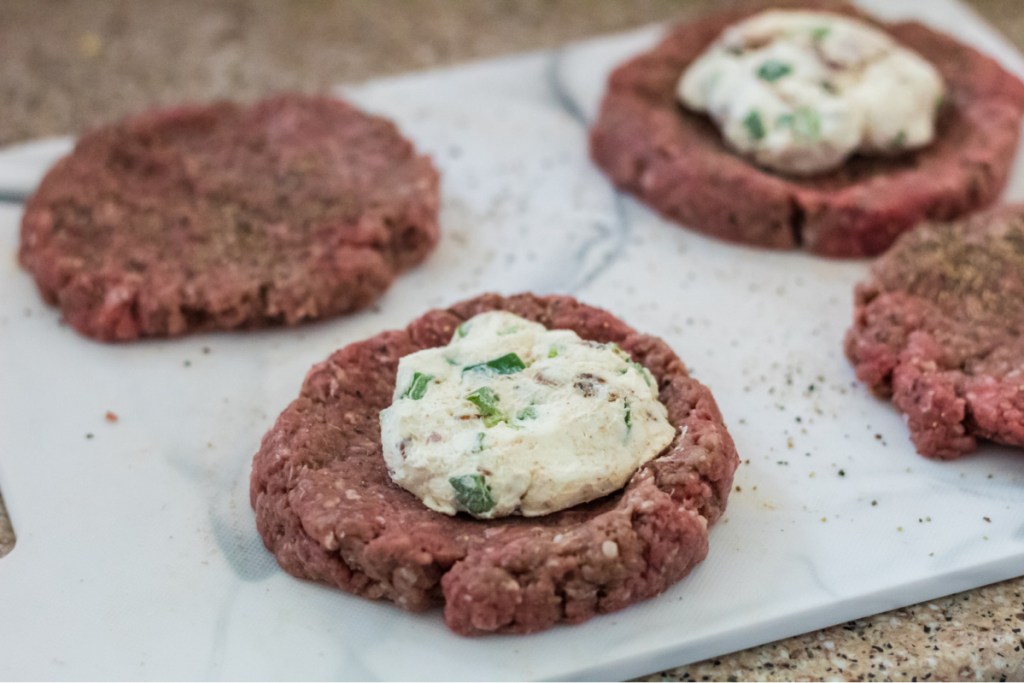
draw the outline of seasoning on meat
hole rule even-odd
[[[288,94],[245,107],[229,103],[156,110],[85,134],[70,155],[55,164],[27,205],[21,227],[20,261],[34,276],[43,298],[60,308],[65,319],[77,332],[108,342],[181,335],[191,331],[285,325],[347,313],[372,303],[398,274],[423,260],[438,241],[438,175],[429,159],[418,154],[392,123],[332,98]]]
[[[1014,446],[1024,446],[1024,205],[1004,207],[957,222],[926,224],[905,235],[873,266],[870,278],[857,286],[854,322],[846,337],[845,350],[859,378],[880,396],[891,397],[893,403],[906,417],[912,440],[921,455],[949,460],[975,450],[979,437]]]
[[[295,576],[321,581],[367,598],[391,600],[405,609],[422,610],[444,603],[444,621],[458,634],[534,632],[561,622],[577,623],[657,595],[684,576],[707,555],[708,527],[722,516],[738,461],[735,448],[710,391],[688,375],[685,366],[663,341],[638,333],[608,313],[564,296],[483,296],[426,314],[402,330],[386,332],[339,350],[309,371],[299,397],[279,416],[254,458],[250,490],[258,531],[283,568]],[[378,414],[393,401],[399,359],[417,351],[446,345],[462,322],[491,310],[504,310],[553,330],[566,329],[595,344],[615,344],[649,372],[676,435],[669,446],[637,471],[621,490],[597,500],[539,517],[513,516],[491,521],[437,513],[391,481],[382,455]],[[459,481],[465,507],[487,507],[486,483],[473,478]],[[481,423],[479,434],[485,449],[489,440]]]
[[[811,176],[780,175],[755,164],[729,147],[708,117],[681,107],[675,94],[679,77],[724,30],[759,11],[749,8],[719,12],[675,27],[657,47],[628,61],[613,72],[590,136],[591,155],[616,186],[634,194],[658,212],[688,228],[727,240],[772,248],[801,248],[825,256],[852,257],[880,254],[902,233],[924,219],[948,220],[991,204],[1003,189],[1016,150],[1024,111],[1024,84],[994,60],[940,32],[915,22],[880,24],[851,6],[811,0],[772,3],[778,7],[827,10],[870,23],[931,63],[941,75],[947,94],[939,108],[934,142],[923,148],[895,155],[854,155],[836,170]],[[774,122],[759,114],[743,117],[751,136],[768,135]],[[813,116],[794,114],[792,126],[813,132]],[[767,70],[774,76],[783,71],[777,68]],[[778,75],[778,84],[791,77]]]

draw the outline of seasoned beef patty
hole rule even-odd
[[[688,375],[685,366],[662,340],[637,333],[606,312],[563,297],[485,295],[442,310],[430,311],[403,330],[387,332],[341,349],[309,372],[298,398],[279,417],[254,459],[250,490],[259,532],[284,569],[295,576],[321,581],[365,597],[388,599],[409,610],[423,610],[444,602],[446,624],[460,634],[539,631],[561,621],[580,622],[660,593],[706,557],[709,527],[723,513],[737,462],[736,450],[709,390]],[[601,500],[540,517],[485,520],[439,514],[390,480],[382,455],[378,412],[390,404],[399,358],[417,350],[446,344],[461,321],[488,310],[505,310],[552,328],[571,329],[585,339],[617,343],[653,373],[677,436],[659,456],[639,469],[623,490]]]
[[[895,406],[906,415],[912,438],[920,454],[936,458],[956,458],[975,449],[978,436],[1008,445],[1024,446],[1024,205],[1005,207],[958,222],[925,225],[903,236],[873,267],[870,279],[856,287],[854,324],[846,336],[846,352],[860,378],[882,397],[891,396]]]
[[[837,171],[806,178],[790,177],[767,171],[729,149],[708,117],[685,110],[676,100],[676,83],[684,71],[729,25],[764,8],[754,7],[718,14],[676,27],[655,49],[624,64],[613,73],[590,139],[592,156],[619,188],[630,192],[667,217],[692,228],[723,239],[774,248],[803,247],[818,254],[835,257],[854,257],[882,253],[898,235],[924,219],[950,220],[994,201],[1005,183],[1016,148],[1024,105],[1024,85],[991,59],[949,37],[914,22],[877,25],[933,64],[945,79],[948,95],[940,110],[935,141],[928,147],[896,157],[854,157]],[[812,1],[772,3],[773,7],[818,8],[869,19],[847,6]]]
[[[89,133],[50,171],[28,204],[22,222],[20,262],[33,273],[44,299],[60,307],[66,321],[81,333],[105,341],[180,335],[193,330],[241,328],[294,323],[345,313],[369,304],[389,286],[397,273],[421,261],[438,240],[438,175],[428,158],[418,155],[391,123],[334,99],[291,94],[276,97],[249,107],[228,103],[154,111]]]

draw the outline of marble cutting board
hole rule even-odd
[[[616,195],[587,159],[585,130],[611,66],[655,41],[663,29],[656,27],[543,52],[368,83],[342,92],[370,110],[389,115],[436,160],[443,173],[443,242],[427,263],[404,278],[370,311],[304,328],[113,346],[89,342],[62,325],[15,262],[20,206],[0,203],[0,383],[0,481],[19,541],[0,562],[0,677],[61,679],[463,679],[622,678],[646,673],[1024,574],[1024,457],[991,445],[959,462],[934,463],[915,455],[899,415],[856,383],[840,347],[850,317],[852,285],[867,272],[866,262],[838,262],[723,244],[668,225],[632,200]],[[346,343],[404,324],[424,310],[489,290],[569,293],[614,312],[639,329],[664,337],[714,391],[743,458],[727,513],[712,533],[710,556],[689,577],[658,598],[615,614],[531,636],[464,639],[447,632],[438,612],[416,615],[291,578],[279,570],[256,534],[247,496],[249,463],[263,433],[295,394],[308,367]],[[978,46],[1022,74],[1024,60],[995,32],[954,0],[930,1],[923,20]],[[27,191],[70,142],[56,139],[0,152],[0,195]],[[887,19],[921,14],[923,3],[874,1],[862,4]],[[1024,200],[1024,160],[1014,172],[1006,196]]]

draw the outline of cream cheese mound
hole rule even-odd
[[[888,155],[925,146],[934,139],[938,106],[944,95],[944,82],[935,68],[916,53],[896,43],[890,36],[862,21],[823,11],[767,10],[731,26],[681,75],[676,95],[687,108],[710,115],[729,145],[766,167],[793,174],[809,175],[837,168],[853,153]]]
[[[436,511],[451,515],[461,511],[480,518],[542,515],[598,498],[622,487],[639,467],[659,454],[675,437],[651,374],[616,345],[583,340],[571,330],[551,330],[507,312],[489,312],[475,316],[460,326],[447,346],[422,350],[400,359],[392,405],[380,413],[383,453],[391,478]]]

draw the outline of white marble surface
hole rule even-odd
[[[655,40],[657,28],[568,48],[370,83],[344,92],[364,106],[391,116],[436,160],[443,173],[443,240],[430,261],[398,282],[372,311],[295,330],[209,335],[120,346],[91,343],[61,325],[15,262],[19,207],[0,204],[0,362],[0,479],[19,543],[0,563],[2,678],[204,678],[475,679],[622,678],[673,666],[1024,573],[1024,457],[993,446],[959,462],[933,463],[914,454],[900,416],[857,384],[840,348],[851,315],[851,288],[867,265],[729,246],[671,226],[612,190],[587,160],[584,129],[611,64]],[[743,459],[728,512],[712,533],[708,560],[664,595],[622,612],[532,636],[463,639],[447,632],[437,612],[415,615],[291,578],[278,569],[256,534],[247,497],[248,464],[262,434],[296,392],[307,368],[339,346],[400,325],[427,309],[488,290],[565,292],[613,311],[638,328],[664,337],[715,392]],[[1021,58],[967,10],[949,1],[928,3],[927,19],[985,48],[1021,73]],[[0,178],[35,178],[62,143],[0,154]],[[921,3],[869,3],[888,14],[921,12]],[[1024,199],[1024,168],[1017,165],[1009,195]]]

